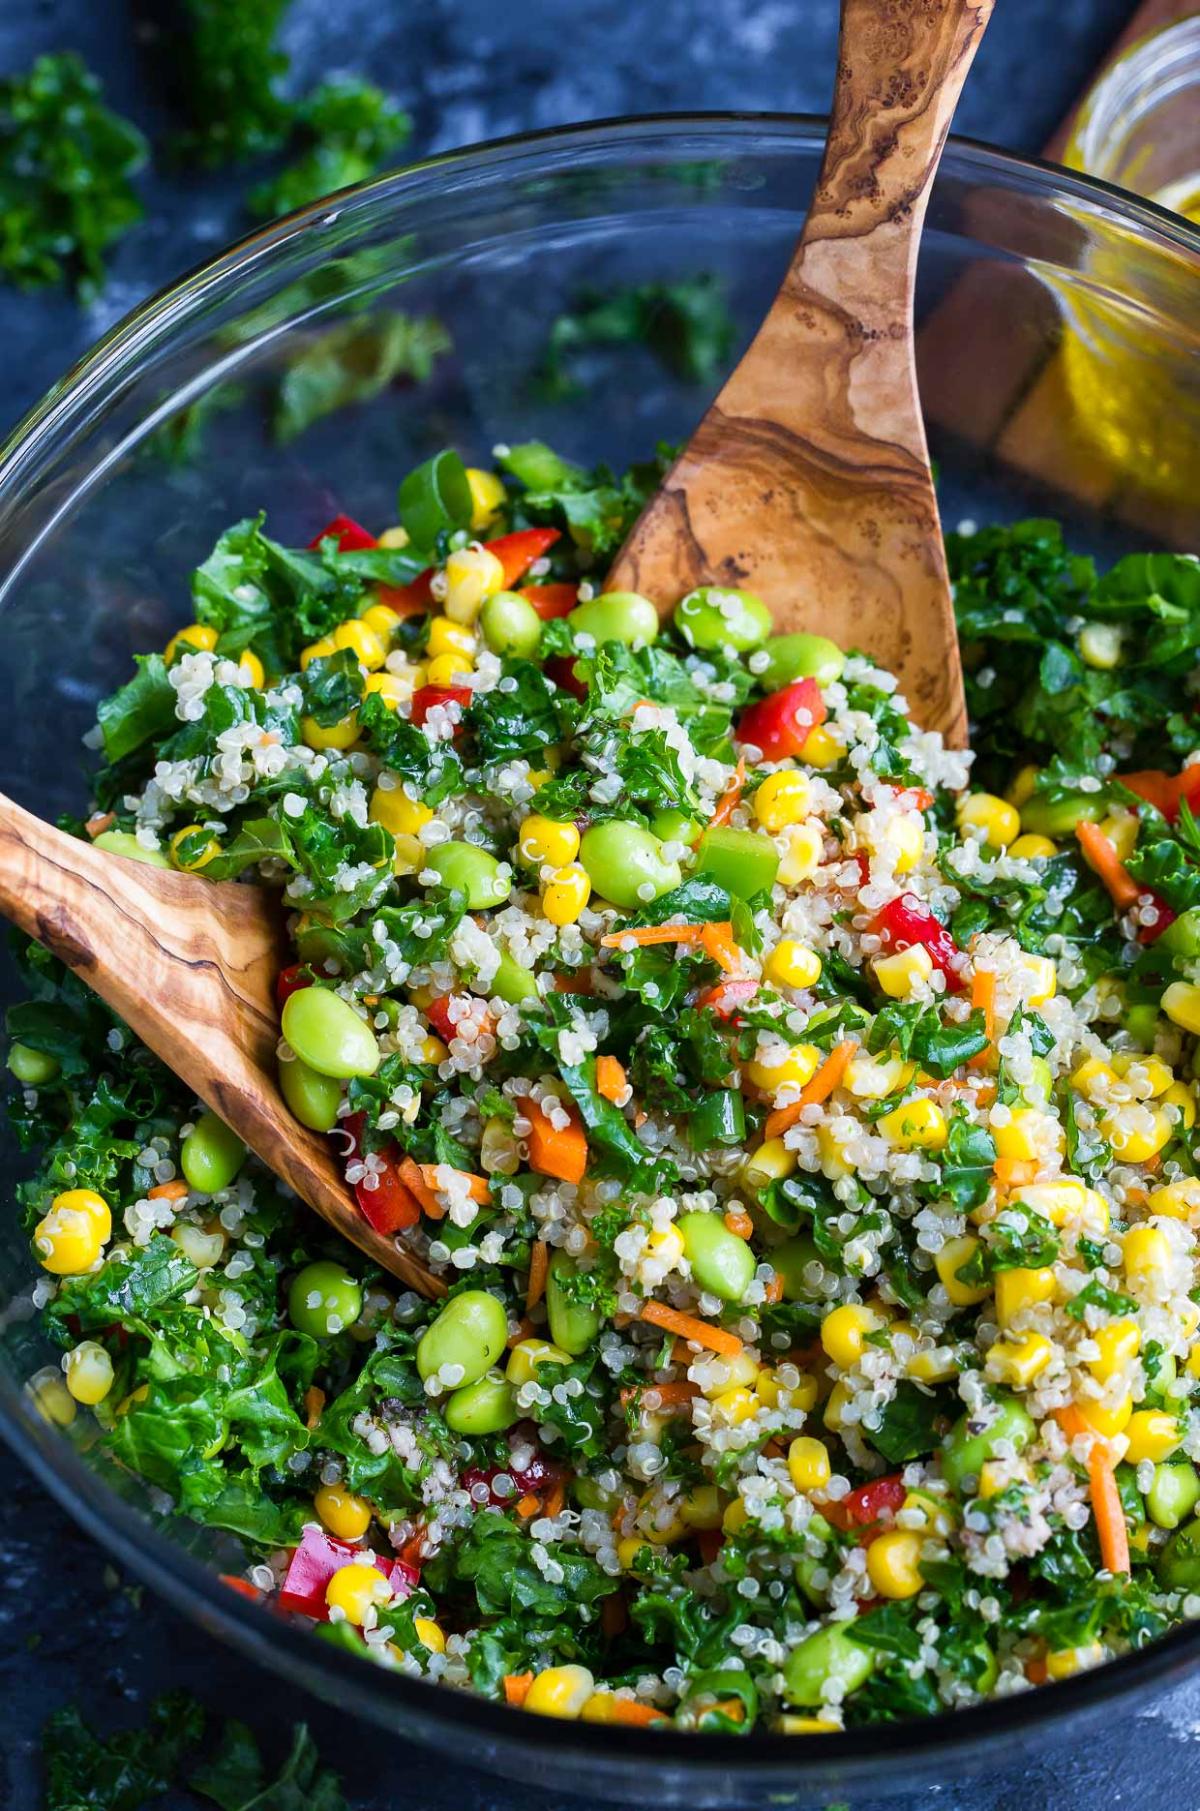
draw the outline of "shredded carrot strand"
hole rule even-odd
[[[537,1330],[530,1318],[527,1316],[522,1318],[518,1325],[516,1332],[512,1334],[506,1343],[506,1348],[510,1349],[524,1340],[535,1336]]]
[[[520,1499],[516,1506],[516,1514],[522,1519],[528,1519],[537,1514],[541,1507],[541,1498],[535,1494],[527,1494]]]
[[[717,922],[704,925],[701,933],[700,942],[705,954],[729,975],[740,973],[743,967],[742,952],[733,935],[732,926],[726,922]]]
[[[639,1319],[709,1349],[734,1357],[743,1350],[743,1341],[736,1335],[723,1329],[715,1327],[700,1319],[655,1301],[648,1301],[641,1307]]]
[[[719,827],[728,823],[740,801],[744,787],[746,774],[746,763],[744,755],[740,755],[734,773],[721,796],[710,820],[710,827]]]
[[[765,1284],[764,1299],[769,1305],[775,1305],[783,1299],[784,1287],[784,1280],[782,1274],[777,1271],[773,1271],[770,1280]]]
[[[1137,902],[1141,890],[1121,861],[1113,845],[1094,823],[1082,821],[1076,825],[1076,832],[1083,854],[1108,891],[1115,907],[1120,912],[1128,912]]]
[[[317,1386],[311,1386],[304,1392],[303,1403],[305,1411],[305,1425],[310,1431],[316,1427],[320,1419],[326,1399],[325,1392]]]
[[[726,1228],[737,1237],[747,1241],[753,1234],[753,1222],[750,1215],[743,1209],[730,1209],[723,1215],[723,1222]]]
[[[87,820],[85,827],[89,836],[93,839],[109,829],[115,820],[115,814],[110,812],[100,814],[96,814]]]
[[[694,943],[702,941],[704,933],[709,927],[705,925],[679,923],[632,927],[607,935],[601,939],[601,948],[618,948],[630,941],[640,947],[673,943]]]
[[[466,1179],[471,1199],[480,1205],[486,1206],[491,1204],[492,1194],[490,1186],[485,1178],[470,1172],[455,1170],[454,1175]],[[423,1177],[430,1190],[438,1189],[437,1172],[441,1166],[434,1164],[421,1164],[420,1169]]]
[[[612,1723],[632,1727],[645,1727],[660,1722],[669,1720],[664,1712],[652,1706],[633,1700],[615,1698],[608,1708],[608,1718]]]
[[[625,1070],[619,1059],[611,1055],[601,1055],[596,1058],[595,1075],[597,1092],[604,1098],[614,1104],[621,1103],[628,1085]]]
[[[1073,1440],[1082,1434],[1090,1434],[1094,1432],[1077,1406],[1073,1404],[1068,1404],[1054,1411],[1054,1417],[1067,1439]]]
[[[1111,1452],[1106,1442],[1096,1439],[1087,1461],[1091,1501],[1103,1565],[1112,1574],[1128,1574],[1131,1570],[1127,1525],[1118,1487]]]
[[[1036,1182],[1040,1167],[1034,1160],[1005,1157],[998,1157],[993,1164],[993,1175],[997,1186],[1003,1188],[1013,1188],[1025,1186]]]
[[[181,1200],[189,1193],[188,1185],[183,1180],[174,1180],[157,1185],[148,1191],[147,1199],[158,1199]]]
[[[545,1240],[538,1240],[532,1246],[526,1296],[526,1309],[528,1314],[544,1296],[548,1272],[549,1248]]]
[[[531,1127],[528,1137],[529,1167],[537,1173],[576,1184],[582,1180],[587,1168],[588,1148],[586,1136],[577,1111],[573,1106],[566,1107],[571,1122],[563,1129],[553,1125],[546,1110],[530,1096],[525,1098],[521,1111]]]
[[[971,1067],[981,1067],[991,1059],[995,1043],[996,1027],[995,1011],[996,997],[996,974],[989,970],[976,970],[972,979],[971,994],[971,1006],[973,1010],[982,1010],[984,1017],[984,1029],[989,1046],[971,1059]]]
[[[560,1514],[565,1504],[565,1488],[563,1482],[557,1481],[547,1494],[545,1505],[545,1513],[547,1517],[553,1518]]]
[[[822,1102],[828,1098],[841,1083],[858,1044],[852,1038],[836,1045],[801,1092],[799,1099],[791,1105],[774,1110],[767,1118],[764,1129],[765,1136],[768,1140],[781,1135],[797,1122],[805,1107]]]
[[[424,1167],[407,1155],[399,1163],[399,1177],[416,1199],[423,1213],[430,1219],[439,1220],[445,1216],[445,1209],[435,1190],[426,1179]]]
[[[503,1685],[506,1704],[516,1707],[521,1707],[533,1682],[534,1675],[532,1671],[519,1674],[509,1674],[504,1676]]]
[[[699,1393],[698,1386],[686,1379],[663,1383],[640,1385],[623,1388],[620,1393],[620,1401],[624,1407],[636,1402],[650,1413],[670,1412],[688,1407]],[[650,1396],[656,1399],[653,1403],[647,1400]]]

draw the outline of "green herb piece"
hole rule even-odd
[[[551,328],[539,381],[544,392],[559,400],[579,395],[583,388],[571,371],[576,356],[593,347],[619,345],[645,345],[674,376],[703,385],[715,382],[729,362],[736,332],[720,283],[707,273],[672,283],[648,283],[605,292],[590,290],[580,295],[569,310],[557,318]]]
[[[434,316],[415,317],[395,311],[379,317],[347,320],[321,334],[292,358],[280,381],[273,419],[275,438],[285,445],[324,417],[347,406],[368,403],[400,381],[427,382],[438,359],[451,348],[451,338]]]
[[[293,129],[301,147],[301,155],[278,175],[254,189],[248,199],[249,211],[262,219],[288,213],[333,192],[367,180],[409,136],[412,124],[408,114],[380,89],[355,77],[339,77],[320,84],[295,110]]]

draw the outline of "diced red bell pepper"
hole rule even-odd
[[[577,698],[584,699],[587,695],[587,684],[575,674],[576,657],[572,655],[551,656],[544,664],[544,672],[555,686],[568,692]]]
[[[533,563],[542,557],[561,537],[560,530],[552,528],[528,528],[488,541],[484,545],[500,562],[504,572],[504,587],[511,590]]]
[[[916,896],[907,893],[898,896],[883,907],[876,920],[876,931],[889,949],[901,950],[919,943],[926,948],[934,964],[944,974],[948,991],[960,991],[964,984],[962,973],[963,955],[946,928]]]
[[[698,994],[693,1005],[698,1009],[710,1008],[720,1019],[737,1018],[737,1007],[747,1004],[759,991],[760,983],[752,977],[733,977],[717,983]]]
[[[295,993],[303,990],[312,985],[312,976],[306,964],[298,963],[289,966],[280,971],[276,978],[275,989],[277,1003],[281,1011],[287,1000]]]
[[[356,1199],[363,1216],[376,1232],[386,1236],[407,1230],[417,1224],[421,1217],[420,1205],[401,1179],[391,1152],[378,1152],[379,1166],[375,1171],[377,1186],[368,1190],[364,1179],[354,1184]]]
[[[1154,944],[1175,920],[1178,915],[1162,896],[1152,889],[1147,889],[1151,892],[1153,903],[1157,912],[1157,918],[1153,924],[1140,926],[1137,935],[1138,942],[1143,945]]]
[[[578,600],[578,588],[572,583],[550,583],[520,588],[519,595],[528,601],[541,619],[547,621],[564,617],[577,607]]]
[[[376,548],[379,542],[360,525],[346,514],[337,514],[309,544],[310,550],[318,550],[323,539],[333,537],[337,540],[339,551],[344,552],[360,551]]]
[[[282,1609],[299,1612],[324,1621],[328,1616],[325,1594],[329,1579],[364,1550],[335,1538],[316,1525],[304,1527],[301,1543],[292,1553],[287,1573],[280,1588],[278,1603]],[[394,1594],[407,1596],[419,1579],[419,1571],[409,1563],[372,1554],[372,1563],[391,1585]]]
[[[411,703],[411,720],[420,727],[424,725],[431,710],[438,706],[453,702],[465,708],[471,703],[472,689],[463,687],[443,687],[428,685],[419,688],[413,695]]]
[[[865,1544],[874,1536],[861,1532],[875,1528],[884,1514],[894,1515],[903,1505],[908,1491],[899,1475],[891,1475],[873,1481],[850,1492],[844,1497],[821,1506],[820,1512],[831,1525],[843,1532],[858,1532],[860,1541]]]
[[[510,1452],[513,1438],[533,1448],[533,1454],[527,1466],[518,1471],[506,1466],[470,1467],[460,1475],[460,1485],[470,1493],[476,1485],[485,1484],[489,1492],[488,1504],[478,1502],[475,1507],[498,1506],[511,1508],[524,1496],[539,1492],[562,1481],[567,1475],[565,1468],[538,1444],[536,1431],[532,1423],[522,1422],[516,1425],[510,1436]],[[495,1480],[501,1475],[511,1479],[514,1489],[504,1494],[494,1491]]]
[[[405,586],[392,586],[381,584],[376,587],[376,601],[386,606],[402,617],[426,613],[434,609],[435,605],[431,584],[436,568],[428,567]]]
[[[818,683],[812,677],[806,677],[790,684],[747,708],[743,713],[736,729],[734,738],[737,743],[752,745],[760,749],[765,761],[776,762],[799,754],[811,731],[826,721],[827,711]]]
[[[425,1016],[439,1037],[449,1043],[456,1033],[456,1025],[450,1014],[451,995],[443,995],[434,999],[425,1009]]]
[[[1123,785],[1155,807],[1173,824],[1177,819],[1182,805],[1185,801],[1193,814],[1200,809],[1200,764],[1191,764],[1174,777],[1158,770],[1148,770],[1115,776]]]
[[[263,1592],[248,1580],[237,1575],[222,1573],[218,1575],[219,1581],[240,1595],[254,1602],[260,1602],[263,1596]]]

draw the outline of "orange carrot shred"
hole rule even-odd
[[[445,1209],[435,1190],[426,1179],[424,1167],[407,1155],[399,1163],[399,1178],[416,1199],[423,1213],[430,1219],[439,1220],[445,1216]]]
[[[773,1271],[770,1280],[765,1284],[764,1299],[769,1305],[775,1305],[783,1299],[784,1287],[784,1280],[782,1274],[777,1271]]]
[[[85,827],[89,836],[93,839],[109,829],[115,820],[115,814],[111,812],[96,814],[87,820]]]
[[[565,1487],[561,1481],[557,1481],[553,1485],[547,1495],[545,1505],[545,1513],[547,1517],[553,1518],[560,1514],[565,1504]]]
[[[745,755],[740,755],[733,775],[721,795],[710,821],[710,827],[719,827],[728,823],[740,801],[745,784],[746,768]]]
[[[532,1246],[526,1296],[526,1309],[529,1313],[543,1297],[548,1273],[549,1248],[545,1240],[537,1240]]]
[[[311,1386],[304,1392],[303,1403],[305,1411],[305,1425],[310,1431],[316,1427],[320,1419],[326,1399],[325,1391],[316,1386]]]
[[[743,1349],[743,1342],[737,1335],[656,1301],[646,1301],[641,1308],[639,1318],[668,1332],[674,1333],[691,1342],[729,1356],[737,1356]]]
[[[537,1331],[531,1319],[527,1316],[522,1318],[518,1325],[516,1332],[511,1335],[506,1343],[507,1349],[510,1349],[524,1340],[535,1336]]]
[[[704,925],[699,942],[705,954],[728,974],[740,973],[743,967],[742,952],[733,935],[732,926],[726,922],[717,922]]]
[[[528,1519],[538,1513],[541,1507],[541,1498],[535,1494],[527,1494],[520,1499],[516,1506],[516,1514],[523,1519]]]
[[[615,1698],[607,1710],[612,1723],[632,1727],[646,1727],[659,1722],[669,1721],[666,1713],[654,1707],[635,1700]]]
[[[1112,1574],[1128,1574],[1131,1570],[1127,1525],[1118,1487],[1111,1452],[1106,1442],[1098,1439],[1093,1445],[1087,1461],[1091,1501],[1103,1565]]]
[[[973,1010],[982,1010],[984,1017],[984,1029],[988,1042],[988,1048],[977,1053],[971,1060],[971,1066],[976,1067],[983,1065],[990,1059],[995,1042],[996,1027],[995,1014],[996,990],[996,974],[989,970],[976,970],[972,980],[971,995],[971,1006]]]
[[[1136,904],[1141,890],[1121,861],[1112,843],[1095,824],[1082,820],[1076,826],[1076,834],[1085,858],[1104,884],[1118,912],[1126,912]]]
[[[641,947],[673,943],[695,943],[701,941],[708,926],[679,923],[632,927],[604,936],[601,940],[601,948],[619,948],[628,943]]]
[[[157,1185],[148,1191],[147,1199],[159,1199],[180,1200],[187,1196],[189,1190],[186,1182],[177,1179]]]
[[[619,1059],[611,1055],[601,1055],[596,1058],[595,1077],[597,1092],[605,1099],[615,1104],[620,1103],[628,1085],[625,1070]]]
[[[624,1388],[620,1391],[620,1399],[623,1407],[635,1402],[649,1413],[669,1413],[686,1408],[699,1393],[698,1386],[686,1379],[662,1383],[652,1383]]]
[[[471,1199],[479,1205],[486,1206],[491,1204],[492,1195],[490,1186],[485,1178],[467,1171],[455,1170],[454,1175],[466,1179]],[[442,1166],[435,1164],[423,1164],[419,1166],[424,1180],[431,1190],[437,1190],[437,1172]]]
[[[841,1083],[858,1044],[853,1039],[842,1042],[835,1046],[803,1089],[798,1100],[793,1104],[774,1110],[767,1118],[764,1129],[765,1136],[768,1140],[781,1135],[797,1122],[805,1107],[822,1102],[828,1098]]]
[[[575,1184],[582,1180],[587,1168],[588,1148],[586,1136],[576,1107],[566,1106],[571,1122],[564,1128],[555,1127],[543,1106],[531,1097],[526,1097],[522,1106],[523,1116],[531,1123],[528,1138],[529,1166],[534,1172]]]
[[[520,1674],[508,1674],[504,1676],[503,1685],[506,1704],[519,1708],[523,1704],[535,1677],[531,1670]]]
[[[726,1228],[737,1237],[746,1240],[753,1235],[753,1222],[750,1215],[743,1209],[732,1209],[724,1214],[723,1221]]]

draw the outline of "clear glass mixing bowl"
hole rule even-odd
[[[302,544],[338,509],[376,525],[393,520],[396,478],[434,449],[452,442],[479,464],[499,439],[543,437],[574,458],[619,465],[689,431],[707,399],[701,386],[668,375],[643,347],[595,349],[573,362],[574,394],[550,401],[537,379],[551,323],[581,289],[712,274],[725,288],[744,345],[779,281],[817,173],[823,122],[766,116],[625,121],[527,137],[438,158],[305,211],[258,233],[139,310],[97,347],[20,426],[0,458],[0,789],[48,817],[84,803],[86,756],[80,741],[100,696],[129,675],[132,653],[161,646],[190,615],[187,578],[226,524],[264,508],[277,539]],[[1200,420],[1195,416],[1200,236],[1175,216],[1097,183],[954,141],[936,182],[919,268],[921,385],[947,520],[1056,513],[1076,542],[1105,556],[1130,545],[1200,545]],[[28,1313],[29,1256],[12,1211],[0,1259],[0,1432],[59,1500],[124,1562],[204,1624],[282,1674],[413,1739],[539,1785],[673,1804],[814,1804],[946,1777],[948,1770],[1079,1739],[1075,1724],[1190,1668],[1200,1654],[1200,1632],[1185,1631],[1074,1682],[934,1721],[813,1738],[663,1737],[534,1719],[368,1667],[238,1597],[215,1577],[239,1562],[230,1540],[154,1511],[142,1486],[104,1461],[81,1414],[66,1435],[39,1420],[21,1386],[49,1356]],[[1124,456],[1109,466],[1063,373],[1064,339],[1095,311],[1133,326],[1123,341],[1154,369],[1154,396],[1177,398],[1170,441],[1180,483],[1143,487]],[[292,439],[279,436],[300,385],[320,384],[331,350],[367,368],[395,329],[394,312],[440,320],[452,344],[426,382],[389,385],[373,401],[334,412]],[[10,1185],[26,1165],[9,1141],[0,1158]]]

